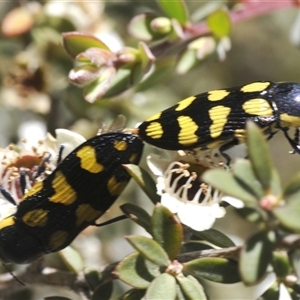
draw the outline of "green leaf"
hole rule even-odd
[[[151,234],[151,218],[149,214],[144,210],[138,206],[134,205],[130,203],[126,203],[120,207],[121,209],[125,215],[136,223],[143,227],[147,232]]]
[[[230,17],[227,12],[223,9],[220,9],[210,14],[207,18],[207,24],[211,31],[217,38],[221,38],[230,34],[231,28],[231,22]]]
[[[95,291],[92,296],[91,300],[99,300],[99,299],[103,300],[107,300],[111,299],[112,294],[113,290],[113,282],[111,281],[109,281],[97,287]]]
[[[183,237],[183,229],[181,224],[177,217],[169,210],[165,207],[161,205],[156,205],[152,218],[152,233],[154,240],[158,242],[163,248],[167,253],[170,259],[173,260],[178,254],[181,248],[182,241]]]
[[[87,34],[78,32],[65,32],[67,33],[62,33],[64,47],[68,54],[72,56],[74,59],[79,54],[83,52],[89,48],[95,47],[100,48],[106,50],[110,50],[108,46],[100,40],[94,36],[92,35]]]
[[[210,37],[202,37],[195,40],[188,44],[188,46],[179,59],[176,70],[178,74],[184,74],[197,65],[202,61],[209,55],[210,55],[215,52],[216,46],[216,42],[214,38]]]
[[[241,251],[240,260],[240,270],[243,281],[245,284],[250,285],[257,283],[262,277],[265,274],[267,267],[271,261],[272,257],[272,253],[274,246],[275,240],[275,236],[274,232],[270,231],[269,232],[261,231],[252,236],[247,242],[244,246]]]
[[[274,282],[268,290],[262,295],[262,299],[265,300],[269,300],[280,299],[280,293],[279,286],[278,282]]]
[[[264,222],[267,218],[265,211],[261,209],[258,207],[246,207],[239,209],[237,212],[241,217],[250,222],[255,223],[259,223]]]
[[[296,199],[294,199],[286,202],[283,206],[278,207],[273,210],[273,213],[277,218],[281,224],[282,225],[293,232],[299,233],[300,231],[300,198]]]
[[[169,300],[176,299],[176,281],[174,277],[166,273],[163,273],[154,279],[149,286],[143,299],[148,300],[161,299],[165,299]]]
[[[179,75],[185,74],[189,71],[194,67],[198,65],[200,61],[199,60],[197,56],[197,52],[196,50],[187,48],[179,58],[176,68],[176,70],[177,74],[181,74]]]
[[[158,32],[153,31],[151,27],[151,23],[156,17],[157,19],[157,15],[147,13],[149,14],[141,14],[134,17],[130,22],[128,26],[128,31],[131,35],[140,40],[148,42],[154,40],[160,39],[166,35]]]
[[[121,280],[127,284],[135,288],[140,289],[146,289],[154,278],[160,275],[159,267],[148,261],[143,258],[139,253],[136,252],[129,255],[121,261],[115,269],[114,274]]]
[[[143,42],[139,42],[138,46],[139,54],[140,52],[141,67],[141,71],[145,74],[149,71],[152,65],[155,60],[155,56],[152,53],[149,47]],[[134,83],[138,82],[141,79],[137,79]]]
[[[300,250],[297,249],[295,250],[290,251],[289,255],[290,257],[291,264],[295,273],[298,279],[300,276]]]
[[[93,103],[103,97],[103,95],[107,92],[116,73],[115,69],[112,67],[108,68],[103,68],[103,70],[98,78],[88,85],[83,89],[83,93],[85,100],[91,103]]]
[[[82,271],[83,267],[83,261],[81,256],[78,251],[77,251],[70,246],[69,246],[59,251],[59,255],[67,266],[68,266],[69,269],[76,273],[78,273]]]
[[[212,169],[214,170],[209,170],[203,174],[202,178],[205,183],[211,184],[215,188],[221,191],[225,194],[241,200],[250,205],[256,204],[258,199],[253,195],[246,190],[241,186],[239,181],[230,173],[224,170],[218,169]]]
[[[145,292],[145,290],[132,289],[127,291],[119,298],[117,299],[121,300],[138,300],[143,299]]]
[[[204,258],[201,258],[193,260],[183,264],[184,267],[183,270],[184,273],[190,274],[200,279],[203,278],[216,282],[223,283],[235,283],[240,281],[240,277],[238,271],[238,266],[236,262],[228,259],[216,257],[208,257]]]
[[[170,1],[160,0],[156,0],[156,1],[161,8],[166,14],[168,17],[176,19],[181,25],[185,25],[188,21],[188,13],[185,1],[181,0],[174,0]]]
[[[84,275],[85,279],[92,291],[94,291],[99,285],[103,283],[102,276],[102,275],[99,271],[89,268],[85,268],[84,271]]]
[[[291,271],[289,259],[287,253],[276,251],[272,253],[274,254],[273,255],[271,263],[273,267],[275,274],[280,278],[284,278],[289,275],[290,271]]]
[[[132,70],[127,68],[122,68],[118,69],[109,87],[104,96],[104,97],[109,98],[119,94],[127,89],[131,86],[131,82]]]
[[[196,236],[217,246],[220,247],[230,247],[235,246],[235,245],[232,240],[225,235],[221,232],[214,229],[211,229],[203,231],[197,231],[190,229],[190,233],[191,232]]]
[[[264,196],[264,192],[260,184],[257,180],[253,171],[250,161],[245,159],[237,159],[233,166],[233,170],[234,176],[236,179],[245,190],[254,196],[255,196],[256,199],[260,199]]]
[[[153,263],[156,264],[161,267],[167,267],[171,262],[168,257],[167,253],[165,251],[160,245],[159,243],[150,238],[142,236],[129,236],[131,237],[126,237],[126,238],[131,245],[144,257]]]
[[[266,140],[261,131],[255,123],[251,121],[247,121],[247,143],[249,156],[255,176],[261,184],[264,190],[265,190],[265,194],[269,194],[270,192],[273,165],[271,159],[268,147]]]
[[[288,181],[284,188],[283,197],[285,201],[291,201],[296,200],[300,198],[300,172],[298,172]]]
[[[158,203],[160,201],[160,197],[156,192],[156,184],[152,178],[147,171],[146,171],[142,168],[136,165],[132,164],[123,164],[124,167],[129,174],[138,184],[150,199],[154,204]]]
[[[202,286],[195,278],[191,276],[183,277],[178,276],[177,278],[176,278],[179,283],[181,289],[185,297],[185,299],[190,300],[196,299],[199,300],[206,300],[207,298],[205,294],[204,290]]]

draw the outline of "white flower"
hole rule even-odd
[[[49,133],[43,140],[39,140],[34,146],[30,145],[24,140],[21,141],[20,145],[10,145],[5,148],[0,148],[0,187],[1,191],[0,196],[0,220],[14,213],[16,209],[16,206],[9,202],[6,195],[10,195],[17,205],[21,201],[25,192],[31,189],[36,182],[44,180],[48,175],[52,173],[57,166],[58,160],[62,160],[70,152],[86,140],[80,135],[65,129],[56,129],[57,140]]]
[[[178,216],[181,222],[195,230],[200,231],[206,230],[211,228],[217,218],[222,218],[226,212],[225,208],[220,206],[220,202],[225,201],[236,207],[242,208],[243,204],[240,200],[229,197],[224,197],[219,191],[204,183],[200,179],[201,174],[206,170],[212,167],[217,167],[228,168],[222,161],[222,156],[211,151],[206,151],[196,152],[192,154],[180,152],[173,157],[172,161],[167,160],[157,155],[153,154],[147,158],[148,165],[152,172],[157,176],[157,192],[161,197],[161,203]]]

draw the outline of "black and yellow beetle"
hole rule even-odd
[[[174,106],[156,114],[140,124],[136,132],[144,141],[157,147],[170,150],[190,150],[198,148],[202,149],[221,148],[223,151],[240,142],[244,142],[245,138],[245,128],[246,120],[251,119],[261,128],[264,133],[270,137],[275,134],[278,129],[282,130],[293,148],[294,152],[300,153],[299,137],[300,117],[300,83],[292,83],[254,82],[243,86],[226,89],[214,90],[184,99]],[[290,127],[296,127],[295,139],[290,138],[287,132]]]
[[[74,238],[85,228],[90,225],[95,225],[95,221],[110,207],[123,190],[131,178],[121,164],[138,164],[143,150],[143,144],[139,137],[133,134],[120,132],[110,132],[93,137],[79,146],[69,154],[45,180],[35,184],[24,196],[17,209],[15,214],[4,219],[0,222],[0,260],[5,263],[28,263],[48,253],[58,251],[69,245]]]

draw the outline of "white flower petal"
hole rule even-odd
[[[170,161],[165,159],[164,158],[160,156],[155,154],[150,154],[152,155],[147,156],[147,165],[154,175],[159,176],[163,176],[163,175],[165,171],[168,167],[170,165]]]
[[[210,206],[199,205],[192,203],[186,203],[178,212],[178,216],[181,222],[195,230],[200,231],[206,230],[211,228],[214,223],[216,218],[220,218],[224,216],[226,212],[224,208],[220,206],[216,203]]]
[[[292,300],[291,296],[288,292],[286,286],[282,283],[280,283],[279,290],[279,299],[277,300]]]
[[[178,200],[174,197],[173,197],[167,193],[164,193],[161,198],[161,204],[166,207],[173,213],[177,213],[177,212],[182,210],[184,206],[184,203]]]
[[[55,130],[56,134],[57,144],[60,145],[62,145],[64,147],[62,155],[62,159],[63,159],[72,151],[78,146],[86,141],[84,137],[83,137],[79,134],[66,129],[57,129]]]
[[[223,196],[221,199],[221,201],[224,201],[236,208],[243,208],[244,206],[244,202],[239,199],[232,197],[227,196]]]

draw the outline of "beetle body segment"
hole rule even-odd
[[[236,142],[244,142],[246,121],[249,119],[253,120],[262,130],[265,134],[271,136],[275,133],[277,128],[286,131],[286,127],[300,127],[300,83],[288,83],[254,82],[243,86],[211,91],[187,98],[181,101],[177,104],[149,118],[138,126],[138,135],[146,142],[160,148],[171,150],[190,150],[198,148],[202,149],[206,149],[218,147]],[[290,138],[289,141],[295,149],[296,146]]]
[[[37,184],[25,194],[17,209],[16,213],[0,222],[0,257],[3,262],[26,263],[34,260],[47,253],[58,251],[69,245],[76,236],[85,228],[90,225],[94,225],[96,220],[111,206],[129,182],[130,177],[122,165],[130,163],[138,164],[143,150],[143,144],[139,137],[133,134],[118,132],[111,132],[91,138],[71,152],[57,167],[52,174],[43,181]]]

